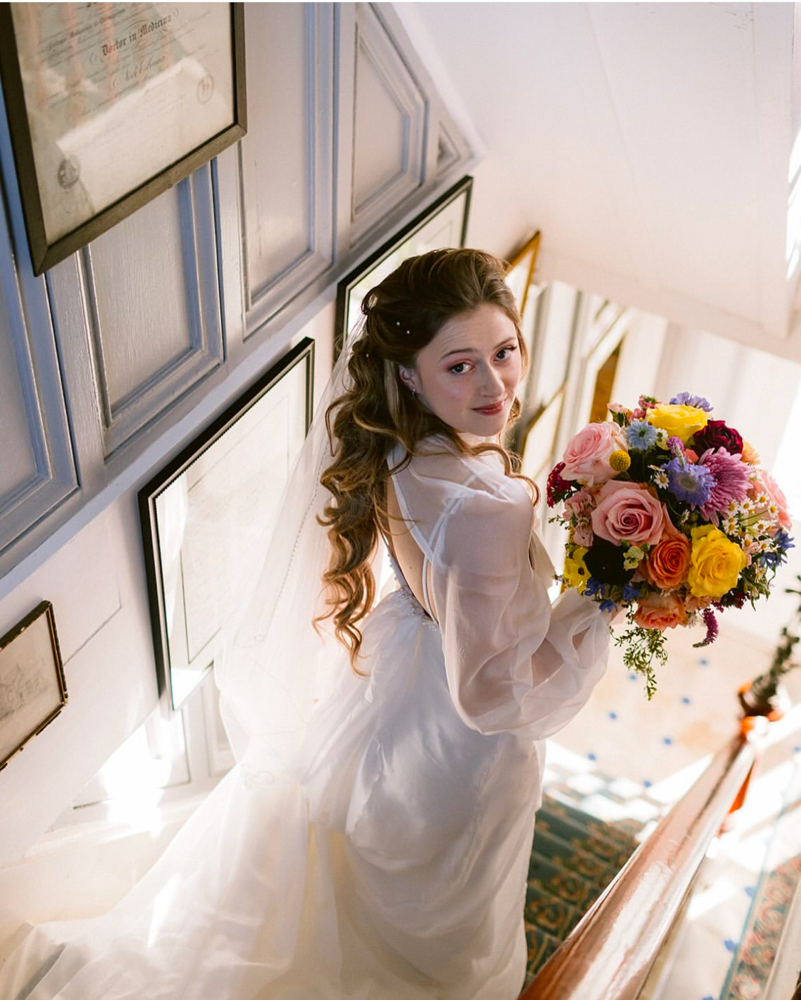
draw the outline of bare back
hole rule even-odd
[[[423,575],[425,568],[424,555],[415,541],[402,515],[392,477],[387,479],[387,509],[389,516],[389,523],[385,526],[390,549],[410,590],[422,608],[427,610],[424,596]]]

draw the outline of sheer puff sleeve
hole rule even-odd
[[[553,572],[548,556],[533,531],[533,508],[524,484],[499,474],[466,482],[441,512],[430,550],[430,601],[440,626],[448,683],[455,706],[466,724],[482,733],[514,732],[524,738],[543,739],[563,727],[581,708],[605,670],[609,638],[609,615],[600,611],[597,603],[568,590],[551,606],[545,583]]]

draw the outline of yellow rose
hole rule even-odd
[[[708,421],[708,413],[700,408],[679,404],[666,404],[662,403],[647,411],[646,420],[654,426],[665,430],[669,436],[679,437],[685,443],[692,435],[706,426]]]
[[[584,562],[584,557],[589,549],[577,545],[573,550],[572,554],[567,556],[565,560],[563,575],[565,583],[568,587],[580,588],[589,580],[590,573]]]
[[[692,595],[698,598],[709,597],[717,599],[736,586],[739,575],[747,564],[747,558],[742,549],[718,529],[710,525],[692,529],[692,540],[691,563],[688,575],[688,582]]]

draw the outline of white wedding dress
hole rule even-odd
[[[533,507],[523,482],[505,476],[497,454],[462,457],[433,445],[393,477],[396,499],[423,558],[424,609],[404,583],[381,600],[363,624],[362,678],[353,674],[343,651],[330,637],[322,641],[303,723],[284,727],[293,737],[281,743],[269,707],[282,702],[291,676],[305,676],[306,659],[280,663],[280,675],[250,665],[250,698],[243,698],[230,729],[241,760],[187,823],[152,871],[109,915],[93,920],[45,924],[32,930],[0,973],[2,1000],[309,1000],[514,1000],[522,986],[526,960],[523,913],[527,869],[544,762],[543,739],[562,727],[583,705],[606,666],[609,616],[571,590],[550,605],[546,591],[553,569],[533,530]],[[279,635],[287,636],[289,607],[279,604]],[[276,586],[290,604],[301,599],[278,581]]]

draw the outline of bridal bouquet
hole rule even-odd
[[[653,662],[666,663],[665,629],[702,623],[707,631],[699,647],[713,642],[719,632],[715,614],[768,595],[775,571],[793,545],[788,529],[792,526],[784,495],[772,477],[759,466],[759,456],[734,428],[709,416],[713,407],[703,398],[682,393],[665,403],[643,395],[634,410],[610,404],[611,421],[589,424],[573,437],[547,480],[548,506],[563,505],[555,519],[568,528],[563,584],[595,599],[606,610],[626,609],[627,629],[615,642],[624,647],[624,665],[644,676],[649,700],[657,688]]]

